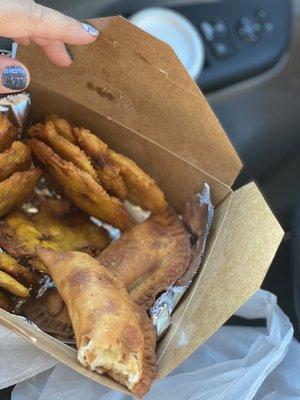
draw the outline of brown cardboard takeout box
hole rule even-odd
[[[135,27],[120,16],[93,20],[102,33],[93,45],[72,48],[76,60],[70,68],[62,69],[50,64],[38,49],[24,48],[19,49],[18,58],[28,66],[32,77],[31,90],[34,121],[40,120],[45,114],[55,113],[68,118],[79,126],[86,126],[99,135],[113,148],[132,158],[154,177],[167,196],[171,204],[180,212],[188,197],[199,190],[204,182],[209,183],[216,208],[215,217],[202,269],[173,315],[171,327],[158,345],[158,378],[163,377],[175,368],[195,350],[227,320],[244,301],[259,288],[283,235],[282,230],[254,183],[248,185],[234,192],[230,188],[241,167],[239,159],[204,97],[186,72],[170,47]],[[7,312],[0,310],[0,322],[77,371],[109,387],[120,390],[125,389],[107,377],[98,375],[82,367],[77,360],[75,350],[59,342]]]

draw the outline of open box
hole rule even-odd
[[[18,58],[28,66],[32,77],[30,88],[34,121],[41,120],[46,114],[55,113],[70,119],[75,125],[87,127],[106,141],[110,147],[132,158],[154,178],[165,193],[170,203],[180,212],[189,196],[199,191],[205,181],[210,185],[216,212],[202,268],[173,314],[171,326],[158,345],[158,378],[167,375],[194,351],[228,319],[242,303],[259,288],[283,235],[283,231],[254,183],[232,192],[231,186],[241,167],[241,163],[220,125],[200,91],[187,73],[170,47],[137,28],[121,17],[113,17],[91,21],[102,33],[93,45],[72,48],[75,58],[73,65],[64,70],[49,63],[39,49],[23,48],[19,50]],[[56,340],[15,316],[0,309],[0,322],[75,370],[102,384],[118,390],[126,390],[109,378],[90,371],[81,366],[77,360],[75,350]]]

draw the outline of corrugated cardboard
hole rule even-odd
[[[38,49],[21,49],[18,56],[30,69],[32,77],[30,88],[33,101],[33,117],[35,122],[48,113],[55,113],[65,116],[78,125],[86,126],[99,135],[113,148],[131,157],[155,178],[166,194],[170,202],[180,212],[188,197],[199,190],[204,182],[210,183],[216,213],[202,270],[174,313],[171,327],[158,346],[158,377],[165,376],[187,357],[228,319],[241,304],[258,289],[269,266],[283,235],[282,230],[256,186],[252,183],[233,193],[230,187],[241,167],[241,163],[220,125],[203,96],[184,70],[178,59],[167,45],[141,31],[119,16],[92,21],[101,30],[101,36],[92,46],[71,48],[76,58],[73,66],[63,70],[50,64]],[[120,386],[110,379],[86,370],[77,363],[75,351],[0,309],[0,322],[15,331],[75,370],[109,387],[121,390]]]

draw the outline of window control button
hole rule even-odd
[[[204,21],[200,24],[202,32],[206,40],[209,42],[213,41],[214,37],[214,29],[211,23],[207,21]]]
[[[228,41],[224,41],[216,40],[217,41],[213,41],[210,45],[212,51],[216,57],[217,58],[221,60],[224,59],[228,58],[234,53],[233,48],[229,42]]]

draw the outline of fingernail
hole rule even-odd
[[[19,66],[15,65],[16,66],[8,66],[3,69],[2,76],[2,85],[7,88],[13,90],[22,90],[26,88],[27,86],[28,79],[27,75],[27,71],[23,68]]]
[[[85,22],[82,22],[82,25],[86,32],[93,36],[97,37],[99,34],[99,32],[97,28],[93,26],[89,23]]]
[[[65,44],[66,50],[71,60],[74,61],[74,57],[73,53],[70,48],[66,45]]]

